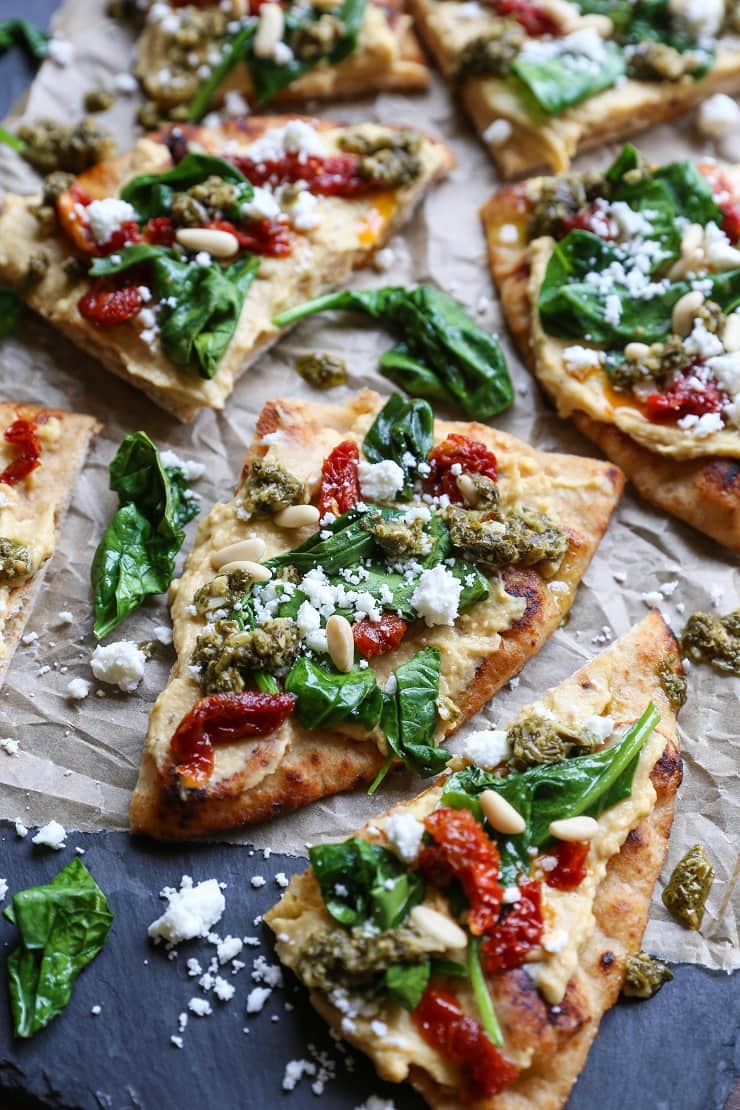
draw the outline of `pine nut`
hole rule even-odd
[[[191,251],[198,252],[203,251],[215,258],[224,259],[234,256],[239,251],[239,243],[235,236],[229,232],[210,228],[180,228],[176,234],[176,241]]]
[[[590,840],[598,832],[599,826],[597,821],[588,815],[575,817],[552,821],[549,826],[549,832],[551,836],[563,841],[578,842]]]
[[[224,565],[237,561],[259,562],[265,554],[265,542],[260,537],[254,536],[249,538],[226,546],[214,552],[211,556],[211,564],[214,569],[221,569]]]
[[[632,342],[627,345],[624,350],[625,356],[629,361],[640,362],[648,356],[650,349],[649,345],[639,342]]]
[[[471,506],[475,506],[478,501],[478,494],[473,480],[469,474],[464,473],[456,477],[456,484],[466,503]]]
[[[592,28],[603,38],[608,38],[612,36],[614,32],[614,25],[611,19],[607,16],[596,13],[589,13],[579,17],[576,25],[572,26],[573,31]]]
[[[694,318],[704,302],[704,297],[699,291],[693,290],[683,295],[675,304],[672,313],[672,329],[679,337],[687,337],[692,330]]]
[[[304,504],[287,507],[274,515],[274,521],[279,527],[289,529],[296,529],[311,525],[317,525],[320,518],[319,510],[315,505]]]
[[[523,832],[526,826],[525,820],[522,816],[504,797],[494,790],[488,789],[481,793],[479,800],[484,815],[493,828],[502,833],[509,835],[514,835]]]
[[[346,673],[350,671],[354,664],[354,641],[351,623],[343,616],[335,613],[327,621],[326,628],[328,652],[333,662],[339,671]]]
[[[467,936],[461,927],[449,917],[425,905],[416,905],[409,915],[412,923],[419,931],[442,944],[445,949],[460,949],[467,946]]]
[[[681,244],[681,251],[682,255],[694,254],[698,249],[702,247],[704,240],[704,230],[701,224],[694,223],[687,228],[682,237]]]
[[[740,313],[735,312],[728,317],[723,330],[722,341],[726,351],[729,353],[737,352],[740,348]]]
[[[233,572],[241,571],[248,575],[253,581],[268,581],[272,576],[272,570],[257,562],[249,560],[237,560],[224,564],[220,569],[221,573],[227,575]]]
[[[259,23],[254,40],[253,51],[256,57],[263,58],[274,57],[275,47],[283,38],[285,27],[285,21],[282,6],[276,3],[265,3],[260,9]]]

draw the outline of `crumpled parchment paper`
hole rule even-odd
[[[2,396],[94,413],[105,425],[81,479],[42,593],[0,695],[0,734],[17,737],[22,747],[15,757],[0,752],[0,816],[39,825],[53,817],[73,829],[125,828],[150,706],[166,679],[173,649],[161,646],[134,695],[94,682],[89,698],[77,703],[66,696],[67,683],[76,675],[90,679],[89,659],[93,648],[88,570],[95,547],[117,503],[107,485],[107,466],[123,435],[143,428],[159,445],[206,464],[205,476],[195,485],[205,514],[216,500],[229,498],[261,406],[270,396],[317,396],[292,369],[296,355],[309,350],[330,350],[347,360],[350,382],[327,398],[342,400],[349,391],[368,384],[386,394],[390,387],[377,372],[377,356],[391,344],[389,336],[343,319],[313,318],[297,328],[240,381],[223,415],[204,411],[190,427],[179,424],[31,315],[0,347]],[[659,956],[729,970],[740,965],[738,947],[738,681],[697,666],[689,672],[690,700],[680,716],[685,772],[666,864],[656,889],[644,947]],[[696,608],[728,612],[739,605],[737,560],[696,532],[641,502],[628,490],[581,586],[568,623],[467,728],[505,723],[519,708],[571,673],[646,614],[645,593],[668,586],[661,608],[676,631]],[[358,274],[357,286],[431,281],[459,299],[484,326],[497,331],[503,325],[488,271],[478,209],[496,185],[495,169],[436,74],[431,92],[420,96],[384,95],[353,105],[307,105],[307,110],[345,120],[374,119],[419,126],[445,138],[456,152],[458,167],[431,195],[395,245],[395,262],[385,274]],[[45,115],[78,118],[85,89],[112,85],[116,74],[128,70],[133,46],[130,34],[104,17],[104,0],[67,0],[55,19],[55,32],[75,45],[75,58],[65,68],[48,59],[9,124]],[[369,799],[362,793],[326,799],[294,815],[228,837],[295,854],[305,853],[305,843],[347,835],[367,818],[420,787],[410,776],[393,775],[379,798]],[[548,407],[501,330],[516,388],[516,402],[498,426],[543,448],[588,455],[596,450]],[[678,858],[697,840],[705,843],[717,870],[701,933],[689,933],[672,921],[660,902],[660,892]],[[637,143],[650,158],[662,160],[718,151],[697,145],[691,119],[642,134]],[[170,623],[164,599],[153,599],[114,633],[112,638],[151,639],[156,626]],[[8,148],[0,148],[0,186],[25,193],[38,184],[33,172]],[[98,118],[117,134],[121,150],[132,144],[136,96],[121,96],[112,112]],[[584,165],[606,165],[617,149],[614,145],[583,160]],[[72,611],[75,623],[62,624],[60,611]],[[187,551],[196,523],[188,529]]]

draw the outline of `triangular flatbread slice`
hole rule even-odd
[[[493,195],[482,210],[492,273],[500,295],[506,320],[524,359],[563,417],[568,417],[623,470],[644,499],[671,513],[732,550],[740,550],[740,431],[729,416],[717,430],[701,434],[676,417],[654,423],[645,416],[645,405],[628,392],[612,389],[603,368],[603,349],[584,338],[561,339],[546,333],[537,306],[541,285],[556,243],[551,237],[531,238],[530,225],[538,198],[557,187],[557,178],[534,178],[522,184],[506,186]],[[720,171],[709,163],[696,168],[708,177],[728,214],[740,195],[740,172],[735,166]],[[722,231],[709,221],[727,253],[724,271],[740,253]],[[699,260],[697,283],[707,276],[721,278],[723,273]],[[711,335],[703,357],[726,353]],[[592,186],[584,213],[599,205],[597,186]],[[569,365],[570,358],[578,358],[583,365]]]
[[[356,45],[344,60],[334,63],[320,61],[268,99],[271,104],[363,95],[389,89],[424,90],[429,84],[429,70],[411,25],[411,19],[397,0],[367,0]],[[196,71],[210,63],[214,51],[221,55],[240,31],[239,17],[248,6],[235,1],[230,12],[223,7],[207,10],[159,3],[150,6],[149,15],[139,40],[135,71],[147,95],[164,111],[192,102],[204,80]],[[254,105],[258,99],[246,65],[241,61],[235,65],[219,83],[206,108],[215,108],[231,95],[238,93]],[[315,8],[307,26],[308,31],[327,15],[317,29],[319,35],[339,26],[336,18],[339,13],[327,8]]]
[[[0,212],[0,282],[15,286],[30,306],[113,371],[185,421],[204,408],[222,409],[238,378],[279,335],[273,316],[344,282],[354,269],[370,264],[373,256],[405,222],[430,186],[450,169],[454,159],[446,146],[419,132],[367,123],[353,126],[295,116],[255,116],[214,127],[187,126],[141,139],[130,154],[95,166],[69,184],[55,200],[6,194]]]
[[[311,989],[311,1002],[336,1031],[370,1056],[382,1078],[398,1082],[408,1079],[436,1109],[470,1105],[480,1110],[557,1109],[564,1106],[605,1013],[619,995],[628,957],[639,951],[654,884],[664,859],[681,771],[674,705],[663,688],[666,675],[680,676],[678,643],[656,610],[634,629],[511,721],[507,730],[491,734],[486,766],[506,770],[505,758],[522,753],[521,740],[544,722],[570,738],[585,738],[595,755],[580,755],[577,747],[560,763],[531,765],[502,779],[462,757],[453,772],[413,800],[390,809],[360,830],[365,868],[346,875],[342,869],[356,847],[321,846],[310,849],[314,868],[293,879],[281,901],[264,916],[276,935],[277,954]],[[434,1037],[421,1033],[439,1014],[440,996],[467,1016],[468,1063],[455,1062]],[[525,820],[522,835],[481,823],[483,811],[502,822],[483,789],[516,801]],[[639,754],[616,795],[605,796],[604,768],[626,758],[636,741]],[[581,843],[565,840],[577,831],[563,824],[550,835],[548,820],[583,811],[585,791],[593,791]],[[482,870],[474,881],[462,857],[450,847],[455,828],[473,844]],[[498,846],[500,880],[509,885],[512,856],[518,859],[516,883],[503,890],[503,913],[490,874],[491,839]],[[480,963],[494,1013],[485,1016],[466,970],[466,945],[469,970]],[[528,811],[521,782],[550,773],[550,792],[536,793]],[[467,748],[482,762],[486,747],[477,733]],[[467,894],[461,899],[448,884],[451,867]],[[570,790],[579,763],[580,787]],[[645,724],[648,706],[658,711]]]
[[[664,60],[663,77],[644,66],[639,76],[631,74],[629,56],[631,48],[601,7],[596,15],[593,6],[560,0],[536,0],[532,3],[489,3],[472,6],[452,0],[409,0],[421,36],[444,75],[453,81],[467,110],[503,178],[516,178],[545,167],[558,174],[566,171],[576,154],[635,134],[652,125],[673,119],[716,92],[735,93],[740,89],[740,39],[729,31],[721,32],[716,11],[706,12],[714,54],[701,76],[680,78],[681,60],[666,40],[666,10],[656,8],[655,42],[643,41],[640,49],[674,57],[674,77],[666,77],[670,67]],[[696,23],[684,39],[697,39]],[[707,44],[706,28],[697,35]],[[672,18],[679,20],[678,4]]]
[[[1,402],[0,407],[0,684],[4,678],[42,584],[46,568],[55,550],[60,530],[92,438],[102,427],[93,417],[25,403]]]
[[[389,556],[372,542],[337,571],[326,552],[290,571],[292,593],[286,610],[256,586],[254,611],[263,619],[287,613],[290,619],[273,632],[290,637],[297,622],[301,639],[278,669],[278,686],[298,690],[298,704],[277,732],[259,740],[216,744],[214,774],[196,790],[183,788],[171,742],[184,717],[210,692],[232,688],[217,678],[225,658],[220,641],[211,655],[204,648],[222,586],[210,585],[230,546],[254,536],[266,546],[261,558],[267,562],[302,543],[336,544],[331,528],[363,544],[366,522],[378,514],[365,493],[352,526],[324,522],[291,530],[279,526],[272,508],[255,515],[244,509],[245,493],[256,479],[293,477],[296,499],[316,504],[323,491],[322,471],[349,445],[370,474],[394,475],[392,462],[365,464],[362,443],[383,404],[378,394],[363,390],[341,407],[280,399],[264,406],[235,499],[215,507],[200,528],[197,543],[174,590],[172,613],[177,663],[151,714],[141,773],[132,801],[131,829],[162,837],[183,837],[285,814],[323,796],[370,783],[386,761],[388,724],[369,711],[372,699],[392,699],[398,674],[426,659],[440,675],[420,675],[419,714],[437,705],[415,742],[437,745],[474,713],[533,656],[562,621],[622,491],[622,476],[615,467],[588,459],[543,452],[482,424],[434,420],[434,444],[475,443],[478,455],[496,455],[499,516],[510,523],[492,525],[502,534],[527,512],[552,552],[506,553],[490,564],[448,545],[445,502],[419,484],[410,503],[374,489],[383,511],[399,519],[403,536],[421,526],[418,556]],[[366,717],[304,709],[307,684],[324,682],[326,668],[334,672],[323,628],[336,609],[350,618],[356,651],[351,671],[355,681],[370,681]],[[387,618],[401,635],[374,654],[360,637],[360,627],[383,625]],[[295,651],[312,673],[295,686],[285,671],[297,667]],[[215,595],[212,605],[196,595],[203,587]],[[453,489],[454,511],[468,518]],[[344,582],[352,597],[343,601]]]

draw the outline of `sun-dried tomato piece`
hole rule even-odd
[[[437,495],[446,494],[452,502],[462,502],[463,498],[458,488],[456,478],[462,473],[475,473],[483,475],[495,481],[497,476],[497,461],[495,456],[483,443],[453,432],[444,441],[433,448],[428,458],[431,469],[427,481],[428,488]]]
[[[499,879],[500,869],[500,857],[497,845],[485,832],[482,826],[468,809],[457,810],[450,807],[442,807],[432,812],[424,821],[425,828],[434,840],[433,844],[422,849],[419,858],[419,868],[428,880],[437,886],[446,887],[454,878],[460,882],[469,903],[469,928],[476,936],[488,933],[497,923],[502,902],[503,890]]]
[[[327,513],[339,516],[355,506],[360,497],[358,470],[359,460],[359,449],[354,441],[348,440],[342,442],[335,447],[323,462],[319,501],[319,511],[322,518]]]
[[[605,241],[613,240],[615,236],[615,229],[607,214],[607,202],[597,199],[592,204],[571,216],[564,217],[562,221],[562,231],[563,235],[572,230],[577,229],[589,231]]]
[[[280,727],[292,711],[297,700],[295,695],[287,693],[271,694],[250,691],[242,693],[219,693],[202,698],[181,720],[172,738],[171,751],[181,783],[189,788],[201,787],[209,780],[214,765],[214,744],[237,741],[249,738],[267,736]]]
[[[737,189],[729,179],[721,167],[716,162],[700,162],[697,167],[701,174],[707,178],[711,185],[715,201],[722,211],[721,228],[734,244],[740,239],[740,196]]]
[[[138,224],[135,220],[126,221],[116,230],[104,244],[97,244],[96,253],[101,256],[107,256],[124,247],[142,241],[142,236]]]
[[[675,420],[688,415],[698,415],[720,412],[727,399],[723,394],[715,380],[710,377],[698,382],[696,376],[696,368],[690,368],[678,375],[668,390],[652,393],[645,399],[647,417],[652,421]]]
[[[379,622],[373,622],[368,617],[355,623],[352,628],[355,647],[364,658],[369,659],[386,654],[398,647],[407,629],[407,622],[394,613],[384,612]]]
[[[144,304],[137,286],[131,284],[119,289],[107,278],[94,279],[90,289],[78,300],[78,309],[81,315],[96,326],[102,328],[112,327],[132,318],[138,314]]]
[[[543,932],[543,921],[541,907],[541,886],[537,880],[529,880],[518,883],[520,899],[504,911],[498,923],[486,937],[483,944],[483,951],[486,968],[491,972],[519,967],[524,962],[527,955],[540,943]]]
[[[740,203],[727,202],[729,203],[719,205],[723,214],[722,225],[722,229],[733,244],[737,243],[740,238]]]
[[[285,225],[275,220],[262,219],[248,222],[245,227],[239,227],[228,221],[222,220],[215,220],[208,223],[208,228],[230,232],[237,238],[240,248],[257,255],[271,257],[284,257],[292,254],[292,242],[289,230]]]
[[[590,845],[586,842],[570,842],[562,841],[547,850],[547,856],[556,858],[556,867],[543,871],[547,885],[560,890],[572,890],[577,888],[586,876],[587,870],[585,863]]]
[[[359,175],[359,156],[351,154],[343,154],[326,156],[308,155],[299,151],[287,151],[279,158],[254,160],[245,156],[232,158],[233,162],[252,184],[261,186],[268,184],[273,187],[287,183],[305,182],[312,193],[327,196],[354,197],[378,189],[381,184]]]
[[[172,246],[175,240],[175,228],[171,218],[165,216],[150,218],[144,229],[144,237],[147,242],[152,244],[164,246]]]
[[[479,1022],[465,1013],[453,992],[429,985],[413,1013],[414,1023],[426,1042],[450,1061],[460,1066],[464,1073],[460,1094],[463,1102],[498,1094],[517,1077],[517,1069],[492,1043]]]
[[[41,446],[36,433],[36,426],[34,422],[19,417],[5,430],[4,440],[15,448],[16,456],[0,474],[0,483],[11,485],[16,484],[24,479],[40,465]]]
[[[558,36],[562,34],[560,25],[555,18],[531,0],[495,0],[494,6],[498,14],[503,16],[510,15],[533,37],[548,35]]]

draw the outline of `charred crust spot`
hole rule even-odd
[[[511,625],[507,632],[521,631],[532,629],[537,623],[537,619],[542,612],[545,587],[542,580],[535,571],[515,568],[505,568],[502,575],[506,592],[512,596],[524,598],[526,602],[526,608],[521,617]]]
[[[704,468],[704,484],[710,489],[717,490],[723,494],[740,494],[740,461],[733,459],[715,459]]]
[[[585,690],[591,690],[593,685],[587,677],[580,682],[580,687]]]
[[[311,754],[310,761],[312,765],[316,767],[320,765],[321,761],[321,757],[319,752],[313,751]]]
[[[267,401],[263,407],[259,417],[256,428],[258,436],[263,437],[273,432],[279,428],[281,423],[281,416],[279,406],[273,401]]]
[[[644,842],[642,834],[639,825],[630,831],[624,843],[632,849],[637,849],[641,847]]]
[[[623,477],[621,472],[617,467],[611,466],[606,470],[606,477],[613,487],[618,487],[622,482]]]
[[[680,753],[672,744],[666,747],[651,773],[651,780],[658,794],[673,786],[676,790],[682,781],[683,763]]]
[[[587,1003],[575,979],[570,979],[565,994],[559,1006],[547,1006],[548,1019],[551,1025],[555,1026],[560,1032],[574,1033],[589,1020],[589,1015]]]
[[[613,952],[608,949],[601,954],[599,962],[601,967],[604,971],[608,971],[613,965],[616,958]]]

